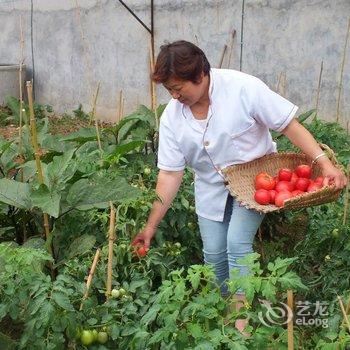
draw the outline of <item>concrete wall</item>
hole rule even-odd
[[[31,28],[31,0],[18,1],[0,0],[0,63],[19,63],[19,19],[22,15],[25,40],[25,62],[28,68],[28,78],[32,73],[31,37],[33,42],[36,102],[51,104],[58,113],[69,112],[82,102],[86,110],[90,110],[92,95],[99,81],[101,86],[98,102],[97,115],[115,121],[119,91],[123,90],[125,98],[125,113],[134,110],[139,103],[150,105],[149,79],[149,34],[117,0],[63,0],[59,1],[33,0],[33,23]],[[244,0],[242,71],[260,77],[275,91],[280,80],[278,91],[300,106],[300,113],[314,107],[321,62],[323,60],[323,71],[319,107],[321,117],[327,120],[335,120],[340,70],[350,12],[350,0]],[[155,37],[157,50],[162,43],[179,39],[189,40],[199,45],[206,53],[212,65],[217,68],[225,43],[233,49],[226,52],[224,67],[240,69],[242,9],[242,1],[214,0],[155,0]],[[344,71],[341,104],[341,121],[344,126],[350,118],[350,45],[349,41]],[[150,1],[140,0],[125,1],[146,24],[150,26]],[[158,102],[165,103],[169,98],[163,88],[157,87]],[[232,42],[232,29],[237,32]]]

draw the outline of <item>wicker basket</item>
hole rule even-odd
[[[232,196],[236,198],[244,207],[265,213],[282,210],[289,210],[318,205],[334,201],[339,197],[341,190],[337,190],[333,187],[326,186],[319,190],[294,197],[285,201],[284,207],[278,207],[274,205],[261,205],[255,202],[254,197],[255,189],[254,184],[254,180],[257,173],[264,171],[273,176],[277,175],[280,168],[288,168],[293,169],[302,164],[311,164],[311,159],[303,153],[285,153],[284,152],[267,155],[247,163],[229,166],[222,171],[227,182],[227,187]],[[342,169],[336,159],[333,151],[326,144],[319,144],[321,148],[325,151],[328,157],[337,168]],[[312,173],[312,179],[322,175],[321,169],[317,164],[313,166]]]

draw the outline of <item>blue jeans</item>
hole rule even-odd
[[[237,259],[242,258],[253,251],[253,243],[254,237],[265,215],[256,211],[247,209],[236,202],[231,195],[228,195],[223,222],[215,221],[198,216],[198,220],[200,232],[203,243],[204,262],[213,266],[217,280],[217,282],[220,286],[222,295],[228,295],[229,293],[225,281],[229,279],[229,271],[234,268],[238,268],[241,275],[245,275],[249,272],[248,267],[237,263]],[[241,290],[237,292],[243,294]]]

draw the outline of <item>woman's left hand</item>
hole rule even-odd
[[[335,186],[336,189],[341,189],[345,187],[347,183],[347,179],[344,173],[333,165],[330,161],[326,163],[327,164],[321,165],[324,179],[323,184],[325,186]]]

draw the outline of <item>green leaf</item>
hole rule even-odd
[[[187,329],[190,335],[196,339],[198,338],[202,338],[203,336],[203,331],[199,324],[195,323],[190,323],[188,324],[187,325]]]
[[[51,192],[46,185],[42,184],[37,190],[32,188],[30,193],[33,205],[34,206],[40,208],[43,212],[48,214],[56,218],[59,216],[60,208],[61,194],[54,191]]]
[[[199,273],[189,273],[188,277],[187,277],[191,283],[193,290],[196,291],[198,289],[201,278],[201,274]]]
[[[92,127],[89,128],[82,128],[77,131],[71,133],[60,138],[60,141],[75,141],[81,143],[88,141],[97,140],[96,129]]]
[[[91,251],[94,246],[96,241],[96,237],[91,235],[84,234],[84,235],[77,238],[72,242],[68,249],[67,255],[69,259],[85,253]]]
[[[65,310],[70,311],[74,311],[74,309],[70,302],[69,298],[64,294],[62,292],[54,291],[52,294],[52,298],[58,306],[59,306]]]
[[[60,184],[64,184],[72,178],[74,174],[76,169],[75,165],[71,160],[76,149],[71,149],[61,156],[55,156],[52,162],[47,165],[47,175],[49,182],[51,188],[56,188]]]
[[[120,156],[125,154],[138,148],[143,146],[146,142],[147,141],[139,140],[135,140],[126,143],[117,145],[115,148],[115,149],[109,156],[119,155]]]
[[[23,182],[27,182],[37,178],[37,169],[35,160],[31,160],[19,166],[18,168],[21,168],[23,172]],[[47,166],[45,163],[41,162],[41,164],[44,176],[44,182],[47,186],[48,184],[48,180],[46,176],[47,172],[46,168]]]
[[[307,111],[304,113],[298,116],[297,119],[300,123],[304,122],[306,120],[316,112],[316,109],[312,109],[308,111]]]
[[[154,332],[152,337],[150,338],[149,343],[150,345],[155,343],[159,343],[164,340],[165,341],[167,340],[170,334],[170,332],[165,329],[159,329]]]
[[[279,283],[281,284],[282,288],[287,289],[293,289],[308,290],[308,287],[303,284],[299,276],[295,273],[291,271],[286,273],[278,279]]]
[[[30,198],[30,188],[29,184],[15,181],[10,179],[2,178],[0,181],[0,201],[9,205],[15,206],[15,207],[29,210],[32,206],[32,202]]]
[[[141,319],[141,324],[143,325],[147,325],[155,320],[161,308],[161,306],[159,305],[153,305],[149,310]]]
[[[103,176],[98,177],[96,176],[88,179],[81,179],[74,183],[69,190],[66,200],[69,206],[81,210],[87,210],[93,208],[104,208],[108,207],[110,201],[121,203],[124,201],[136,198],[141,194],[140,190],[129,185],[124,178],[120,178],[110,179]]]
[[[262,281],[261,289],[262,295],[271,301],[275,301],[276,299],[276,295],[277,289],[269,280],[265,281],[266,280]]]
[[[39,237],[30,237],[27,241],[23,243],[22,247],[30,248],[39,249],[45,250],[45,241],[43,238]]]

